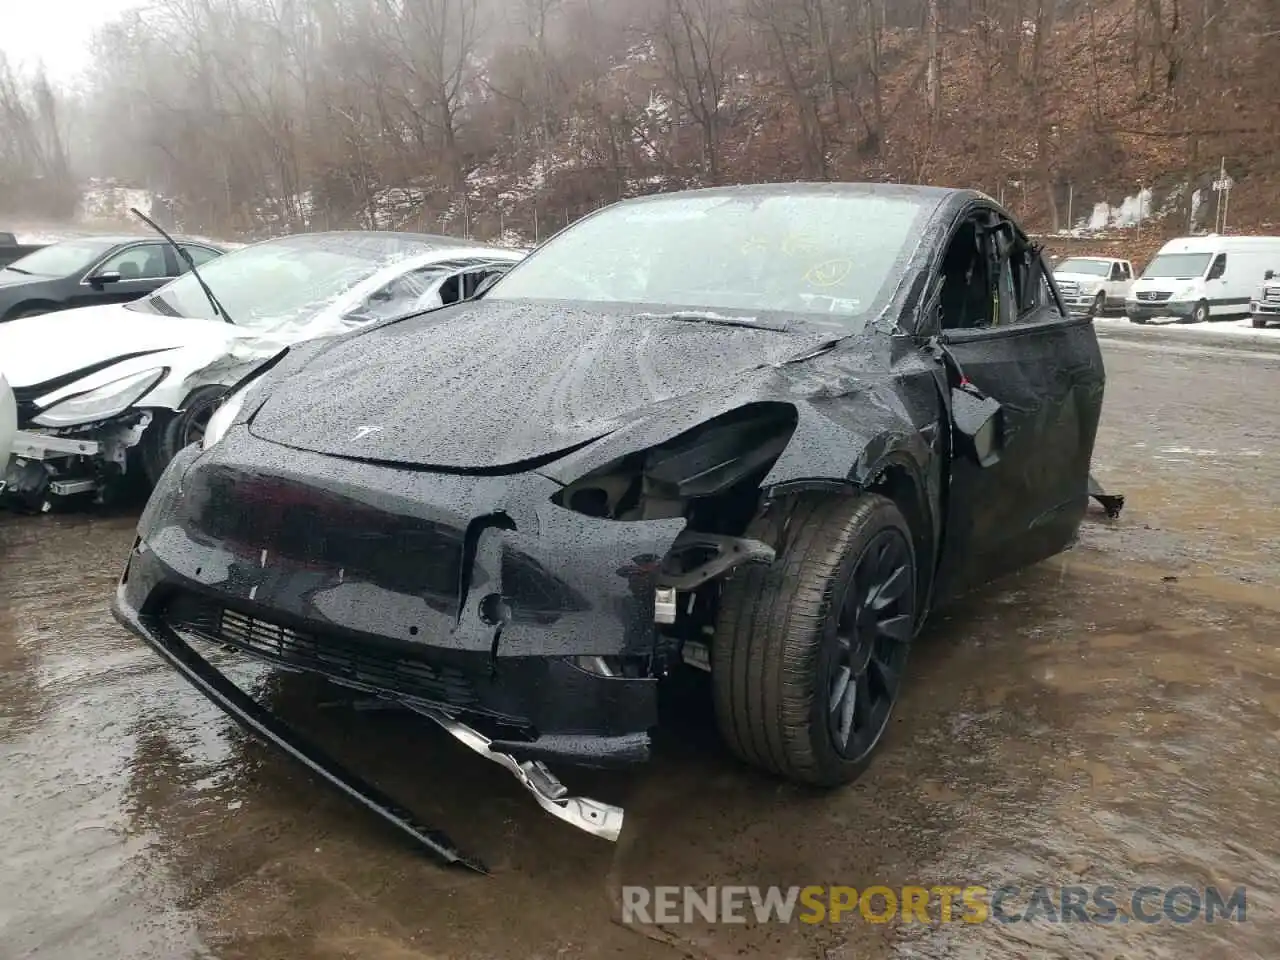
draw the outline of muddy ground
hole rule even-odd
[[[277,708],[492,865],[491,878],[440,869],[403,840],[287,760],[244,735],[111,620],[105,604],[132,536],[132,516],[0,518],[0,907],[0,958],[253,958],[604,957],[961,958],[1275,957],[1280,949],[1280,805],[1280,419],[1280,357],[1108,341],[1109,393],[1095,472],[1130,499],[1118,523],[1092,513],[1079,547],[939,616],[918,644],[887,746],[866,776],[850,789],[822,796],[777,783],[734,764],[718,745],[696,681],[675,692],[655,761],[641,772],[572,781],[627,808],[627,826],[617,846],[585,836],[541,813],[504,772],[408,717],[354,711],[330,688],[242,672]],[[857,917],[836,925],[676,925],[647,929],[619,924],[619,888],[624,884],[1016,884],[1247,886],[1245,923],[872,925]]]

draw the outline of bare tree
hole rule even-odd
[[[730,41],[730,12],[724,0],[665,0],[654,31],[665,76],[679,106],[698,126],[701,132],[704,175],[714,185],[720,181],[719,139],[727,77],[727,63]]]

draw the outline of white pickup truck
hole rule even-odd
[[[1127,295],[1135,279],[1130,261],[1106,257],[1069,257],[1054,266],[1055,281],[1069,311],[1073,313],[1086,313],[1092,316],[1101,316],[1108,308],[1123,309]]]

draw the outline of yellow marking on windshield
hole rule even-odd
[[[786,237],[782,246],[783,252],[788,255],[795,255],[816,252],[820,247],[818,240],[811,236],[800,234],[791,234]]]
[[[837,285],[846,279],[850,273],[853,265],[851,260],[844,258],[839,258],[826,261],[815,265],[808,270],[804,276],[804,281],[814,286],[829,287]]]

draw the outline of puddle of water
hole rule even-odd
[[[333,691],[304,682],[244,673],[284,715],[491,863],[491,879],[445,871],[281,756],[248,738],[111,622],[105,604],[132,534],[129,519],[0,518],[0,827],[0,950],[74,960],[103,957],[338,958],[621,956],[900,958],[1273,957],[1280,859],[1274,812],[1280,805],[1280,670],[1275,457],[1197,458],[1193,468],[1154,462],[1162,449],[1275,450],[1276,426],[1239,416],[1236,383],[1188,397],[1177,368],[1135,374],[1133,352],[1114,369],[1099,477],[1130,498],[1120,523],[1089,522],[1080,548],[939,616],[918,644],[887,746],[864,778],[847,790],[817,794],[758,775],[731,761],[717,741],[698,676],[687,678],[652,765],[635,773],[566,779],[628,809],[628,826],[616,847],[575,832],[541,813],[506,774],[414,719],[319,706]],[[1249,922],[1241,924],[889,924],[686,926],[640,932],[617,924],[623,883],[717,885],[1068,885],[1248,886]]]

